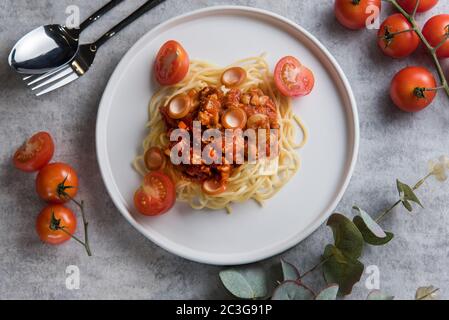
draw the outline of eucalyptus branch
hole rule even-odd
[[[397,200],[392,206],[382,212],[375,220],[375,222],[379,222],[380,221],[387,215],[398,205],[402,202],[402,199]],[[420,186],[422,186],[427,179],[431,176],[432,176],[432,173],[428,173],[426,176],[421,179],[414,185],[412,189],[413,191],[417,190]]]
[[[449,85],[445,75],[442,67],[436,53],[438,49],[442,44],[437,45],[436,47],[432,47],[424,36],[419,27],[416,21],[415,16],[416,11],[419,3],[419,0],[412,15],[408,14],[398,3],[397,0],[382,0],[389,3],[393,5],[409,22],[411,24],[414,31],[418,36],[427,49],[432,58],[434,64],[437,70],[438,74],[441,84],[441,86],[445,91],[449,98]],[[443,39],[443,43],[448,39]]]
[[[438,288],[436,288],[434,289],[422,296],[417,298],[416,300],[424,300],[429,297],[433,297],[431,296],[433,295],[441,289]]]
[[[301,275],[300,274],[300,279],[304,278],[307,275],[315,271],[316,270],[329,260],[332,256],[332,255],[322,260],[317,264],[315,265],[311,268],[305,272]]]
[[[401,200],[398,200],[390,207],[382,212],[375,220],[375,222],[379,222],[380,221],[388,214],[398,205],[401,203]]]

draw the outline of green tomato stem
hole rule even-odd
[[[391,39],[395,36],[401,34],[409,32],[413,32],[417,30],[413,29],[408,29],[395,32],[390,33],[383,35],[381,35],[377,38],[387,40]]]
[[[83,201],[79,202],[73,198],[71,197],[69,197],[71,201],[73,201],[80,209],[83,222],[84,230],[84,245],[88,256],[92,256],[92,254],[90,248],[88,234],[88,223],[85,216],[84,203]]]
[[[77,237],[69,232],[64,228],[63,227],[58,229],[59,230],[63,231],[64,233],[68,235],[73,239],[78,242],[85,247],[85,243]]]
[[[84,202],[83,201],[79,202],[64,191],[59,191],[60,195],[73,202],[80,208],[82,220],[83,221],[84,233],[84,242],[80,241],[78,242],[82,243],[85,248],[88,255],[88,256],[92,256],[92,255],[89,243],[88,232],[88,223],[85,214],[84,206]],[[75,241],[77,238],[74,237]]]

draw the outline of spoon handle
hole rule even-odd
[[[140,7],[130,15],[106,33],[93,44],[94,48],[98,49],[102,45],[108,40],[118,33],[120,31],[133,22],[141,16],[153,8],[165,1],[166,0],[149,0]]]
[[[97,20],[106,13],[116,6],[122,2],[124,1],[122,0],[111,0],[101,8],[94,13],[80,24],[79,32],[83,31],[85,29],[90,25]]]

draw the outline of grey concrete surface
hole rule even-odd
[[[16,40],[34,27],[49,23],[65,23],[65,8],[70,4],[79,5],[82,18],[103,4],[105,0],[2,0],[0,4],[0,201],[0,299],[7,299],[184,299],[217,299],[230,297],[219,281],[218,274],[220,268],[190,262],[164,251],[145,238],[129,225],[114,206],[105,189],[96,160],[94,135],[97,107],[107,81],[121,57],[144,33],[167,19],[194,9],[220,4],[236,4],[265,8],[292,19],[316,35],[338,60],[353,86],[360,114],[361,140],[359,161],[349,188],[337,210],[349,214],[354,202],[374,214],[396,200],[395,178],[412,183],[425,174],[427,160],[449,152],[449,99],[441,92],[431,107],[417,114],[406,114],[394,109],[387,93],[389,82],[396,71],[407,65],[417,64],[431,67],[430,62],[421,48],[410,60],[394,61],[381,55],[375,45],[375,31],[349,32],[336,22],[333,15],[333,0],[274,1],[262,0],[186,0],[169,0],[125,30],[100,53],[94,67],[83,80],[43,98],[35,98],[7,65],[7,55]],[[449,184],[440,184],[432,179],[419,193],[426,208],[409,215],[400,208],[384,221],[384,226],[395,233],[396,238],[386,247],[367,247],[362,259],[365,264],[379,267],[381,289],[401,299],[412,299],[417,286],[432,284],[441,288],[441,297],[449,299],[449,249]],[[34,176],[15,171],[11,164],[11,155],[27,136],[38,130],[49,130],[57,142],[55,159],[71,163],[78,170],[81,181],[80,197],[86,200],[91,225],[90,234],[94,257],[89,258],[74,241],[59,247],[46,246],[39,242],[34,230],[35,218],[43,205],[34,192]],[[314,264],[331,238],[330,230],[322,225],[314,234],[281,256],[305,269]],[[99,21],[82,36],[87,41],[92,40],[140,4],[142,0],[128,0]],[[80,290],[68,290],[65,286],[67,265],[78,265],[81,273]],[[364,299],[368,292],[365,273],[349,299]],[[431,12],[420,16],[421,23],[434,12],[449,12],[449,3],[440,0],[440,5]],[[322,275],[317,273],[309,278],[312,288],[323,287]],[[278,262],[278,256],[263,262],[268,265]]]

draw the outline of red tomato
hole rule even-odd
[[[54,152],[54,143],[52,138],[49,133],[45,132],[38,132],[26,141],[15,153],[13,157],[13,162],[16,168],[26,172],[31,172],[36,171],[43,167],[50,161],[53,156]]]
[[[151,172],[145,176],[142,186],[137,190],[134,196],[134,203],[137,210],[143,215],[152,216],[160,215],[167,212],[168,210],[172,208],[175,202],[176,196],[175,186],[171,179],[165,174],[161,172]]]
[[[334,9],[337,20],[344,26],[350,29],[356,30],[361,29],[366,27],[367,21],[368,19],[372,18],[376,19],[381,8],[381,0],[336,0]],[[380,9],[376,12],[370,10],[370,6],[376,6]],[[374,12],[376,14],[373,16]]]
[[[417,11],[419,13],[427,11],[434,7],[438,2],[438,0],[420,0],[420,2]],[[397,1],[402,8],[409,13],[412,13],[416,5],[416,0],[399,0]]]
[[[53,204],[54,205],[49,205],[42,210],[38,216],[36,222],[36,230],[41,240],[44,242],[55,245],[60,244],[70,239],[72,234],[74,234],[76,230],[76,226],[77,222],[76,217],[71,210],[61,205]],[[63,231],[56,228],[55,224],[52,224],[52,214],[54,214],[54,218],[60,222],[56,221],[56,225],[60,228],[63,228],[67,233]]]
[[[449,14],[442,14],[433,17],[426,22],[423,29],[423,34],[429,43],[434,47],[438,46],[444,39],[446,39],[444,43],[440,46],[436,53],[439,58],[449,58]]]
[[[437,85],[436,81],[432,73],[425,68],[421,67],[406,67],[397,73],[393,79],[391,84],[390,93],[392,99],[396,106],[404,111],[411,112],[416,112],[421,110],[428,106],[434,99],[437,91],[433,90],[428,91],[424,89],[434,89]]]
[[[36,178],[36,190],[39,196],[45,201],[55,203],[63,203],[69,200],[76,195],[78,188],[78,178],[74,169],[69,165],[62,163],[51,163],[41,169]],[[60,194],[59,190],[64,191],[68,196],[67,198]],[[65,187],[65,189],[60,189]]]
[[[403,58],[410,55],[419,47],[420,40],[415,31],[402,32],[413,28],[412,26],[402,14],[397,13],[390,16],[383,22],[378,32],[378,44],[381,50],[388,56],[395,58]]]
[[[288,56],[281,59],[276,65],[274,75],[274,80],[277,88],[284,96],[291,97],[304,96],[309,94],[313,89],[315,81],[312,71],[304,66],[295,58],[291,56]]]
[[[170,40],[163,45],[160,49],[157,55],[155,63],[155,73],[157,81],[162,85],[172,85],[182,81],[187,74],[189,69],[189,58],[187,53],[183,47],[177,42],[173,40]]]

